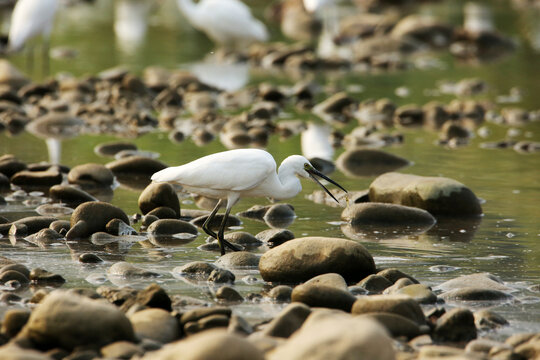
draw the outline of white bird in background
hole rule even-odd
[[[276,199],[284,199],[296,196],[302,189],[299,177],[312,179],[322,187],[334,200],[339,201],[314,176],[318,176],[337,186],[346,192],[344,188],[315,169],[307,159],[299,155],[293,155],[286,158],[281,164],[276,174],[276,164],[271,154],[263,150],[255,149],[238,149],[218,153],[206,156],[181,166],[167,168],[154,174],[151,179],[157,182],[172,182],[182,185],[185,191],[220,200],[202,226],[203,230],[218,241],[222,255],[225,255],[225,246],[237,251],[237,247],[225,240],[223,235],[226,222],[232,207],[241,197],[268,197]],[[225,199],[227,201],[226,210],[217,234],[212,231],[209,226]]]
[[[48,71],[48,56],[49,40],[53,25],[53,20],[58,8],[58,0],[19,0],[16,4],[12,13],[11,22],[8,39],[8,51],[20,51],[28,40],[41,35],[43,39],[42,51],[43,57],[43,68]],[[29,52],[29,60],[31,61],[32,52]]]
[[[115,12],[114,29],[118,47],[128,55],[134,54],[136,51],[144,41],[148,27],[148,16],[152,6],[153,2],[146,0],[117,0],[115,3]]]
[[[329,58],[335,55],[342,57],[347,57],[350,55],[348,51],[341,49],[335,44],[334,39],[339,33],[339,16],[337,6],[337,2],[340,0],[303,0],[304,7],[308,12],[313,13],[316,17],[321,19],[323,23],[323,29],[319,39],[317,50],[318,55],[323,58]]]
[[[205,33],[211,40],[224,47],[237,49],[255,42],[262,42],[268,40],[269,35],[266,26],[260,21],[253,16],[248,6],[238,0],[202,0],[196,4],[191,0],[177,0],[178,7],[192,25],[199,30]]]

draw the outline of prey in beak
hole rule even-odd
[[[333,194],[314,176],[317,176],[333,184],[342,190],[347,194],[347,190],[337,183],[319,171],[315,169],[312,165],[308,164],[306,164],[304,168],[307,173],[308,173],[310,178],[314,180],[317,184],[323,188],[327,194],[331,197],[338,203],[340,203],[339,202]]]

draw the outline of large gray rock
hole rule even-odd
[[[370,201],[391,203],[421,208],[435,215],[462,216],[477,216],[482,214],[482,209],[479,201],[475,194],[468,188],[464,185],[452,179],[441,177],[425,177],[407,174],[393,173],[386,173],[375,179],[370,185],[369,194]]]
[[[266,252],[261,258],[259,264],[259,269],[264,280],[272,282],[297,283],[305,281],[315,276],[327,273],[338,273],[350,282],[355,282],[375,272],[375,266],[373,258],[363,246],[354,241],[337,238],[315,237],[306,237],[291,240]]]
[[[232,334],[224,330],[215,329],[210,330],[191,336],[186,339],[170,344],[155,352],[149,352],[141,359],[146,360],[152,360],[156,359],[165,360],[175,360],[179,359],[188,360],[211,360],[215,359],[226,360],[264,360],[264,354],[247,340],[238,335]]]
[[[109,221],[113,219],[117,219],[122,220],[126,225],[130,223],[129,219],[125,212],[121,209],[108,203],[95,201],[93,202],[86,202],[78,206],[72,214],[70,220],[71,228],[66,235],[67,240],[89,237],[93,233],[106,230],[106,226]]]
[[[49,190],[49,197],[55,202],[59,202],[64,203],[70,206],[77,206],[84,202],[93,201],[98,201],[98,199],[84,191],[75,187],[66,185],[53,185]]]
[[[178,217],[180,216],[180,204],[176,193],[172,185],[165,183],[152,183],[143,190],[138,200],[138,205],[144,215],[156,208],[165,206],[173,209]]]
[[[391,339],[384,328],[375,321],[351,316],[344,313],[320,310],[310,315],[302,327],[290,337],[288,341],[266,355],[268,360],[280,360],[284,359],[293,360],[307,359],[314,360],[332,359],[339,360],[353,359],[388,360],[395,360],[395,355]]]
[[[102,300],[92,300],[86,297],[58,290],[49,294],[32,313],[28,322],[22,330],[18,337],[30,339],[37,347],[47,349],[59,347],[69,350],[79,347],[99,348],[112,342],[124,340],[134,342],[135,338],[132,326],[127,317],[115,306]]]
[[[390,171],[394,171],[398,169],[410,165],[409,161],[396,155],[377,150],[361,148],[357,148],[348,150],[339,156],[337,160],[337,167],[346,174],[353,177],[376,176]]]

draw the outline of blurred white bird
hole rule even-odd
[[[54,17],[58,8],[58,0],[19,0],[15,6],[12,14],[8,40],[8,51],[20,51],[24,46],[27,41],[40,35],[43,39],[42,48],[43,64],[43,68],[48,72],[49,60],[48,52],[49,48],[49,40],[53,25]],[[33,53],[29,52],[29,63],[31,62]]]
[[[177,0],[178,7],[192,25],[199,30],[203,32],[212,40],[221,46],[225,47],[238,49],[254,42],[260,42],[267,41],[269,36],[266,26],[260,21],[253,16],[248,6],[238,0],[202,0],[196,4],[191,0]]]
[[[228,216],[233,205],[242,197],[268,197],[276,199],[284,199],[296,196],[302,189],[299,177],[312,179],[322,187],[334,200],[338,201],[314,176],[318,176],[347,191],[341,186],[315,169],[307,159],[299,155],[293,155],[286,158],[281,164],[276,174],[276,164],[271,154],[263,150],[255,149],[237,149],[209,155],[178,167],[170,167],[153,174],[152,180],[158,182],[172,182],[182,185],[185,191],[220,200],[201,228],[209,235],[217,239],[222,255],[225,255],[224,245],[236,251],[237,247],[225,240],[223,235]],[[208,227],[225,199],[227,201],[226,210],[217,235]]]
[[[152,6],[153,1],[143,0],[117,0],[115,3],[115,13],[114,28],[118,47],[127,54],[130,55],[134,54],[136,51],[144,41],[147,32],[148,24],[148,16]]]

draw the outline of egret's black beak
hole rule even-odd
[[[339,202],[333,194],[314,176],[318,176],[335,185],[346,193],[347,193],[347,190],[337,183],[314,168],[312,167],[308,169],[305,169],[313,180],[324,189],[326,193],[330,196],[338,203],[340,203]]]

